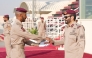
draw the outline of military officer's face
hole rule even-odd
[[[44,20],[45,19],[41,19],[42,23]]]
[[[6,16],[5,18],[4,16],[4,22],[8,21],[7,20]]]
[[[67,14],[68,15],[65,15],[64,19],[65,17],[65,23],[68,24],[71,22],[71,16]]]
[[[25,21],[27,17],[26,13],[22,13],[21,18],[22,18],[21,21],[24,22],[25,22]]]

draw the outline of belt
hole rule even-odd
[[[18,45],[11,45],[12,48],[19,48],[24,49],[24,45],[20,44]]]

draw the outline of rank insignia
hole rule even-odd
[[[80,26],[76,27],[78,28],[82,27]]]
[[[81,39],[84,38],[84,35],[81,35],[80,37]]]

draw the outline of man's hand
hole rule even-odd
[[[52,39],[48,37],[46,37],[46,40],[50,43],[54,43],[53,39]]]

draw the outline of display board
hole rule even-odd
[[[46,35],[51,38],[56,39],[61,39],[62,34],[63,36],[65,24],[64,18],[63,20],[62,17],[54,17],[52,18],[48,18],[46,21]]]

